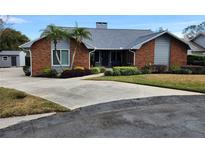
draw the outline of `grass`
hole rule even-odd
[[[15,116],[20,116],[27,115],[44,113],[55,112],[65,112],[70,110],[62,106],[47,100],[34,96],[33,96],[17,90],[0,87],[0,118],[10,117]]]
[[[91,78],[91,80],[104,80],[115,81],[131,83],[138,84],[155,86],[159,87],[163,87],[177,89],[205,93],[205,75],[185,75],[167,74],[144,74],[146,75],[142,75],[124,76],[105,76],[101,77]]]

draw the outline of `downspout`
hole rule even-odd
[[[32,53],[30,49],[28,50],[22,48],[23,50],[29,52],[30,58],[30,70],[31,72],[30,77],[32,77]]]
[[[133,62],[134,67],[135,65],[135,52],[130,49],[128,50],[134,54]]]
[[[30,77],[32,77],[32,53],[30,49],[29,48],[30,60],[30,70],[31,72]]]
[[[89,54],[89,70],[90,68],[90,57],[91,53],[95,52],[96,50],[96,48],[93,49],[95,50],[90,51]]]

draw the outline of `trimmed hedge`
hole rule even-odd
[[[123,76],[132,75],[136,75],[141,74],[141,71],[137,69],[137,67],[120,66],[116,66],[118,67],[113,67],[113,69],[109,68],[111,69],[106,69],[106,71],[104,73],[105,76],[118,76],[122,75]]]
[[[90,70],[92,74],[99,74],[101,71],[99,67],[92,67]]]
[[[192,74],[205,74],[205,66],[183,66],[182,69],[188,69],[192,71]]]
[[[106,70],[104,73],[105,76],[113,76],[113,69],[111,68],[107,69]]]
[[[118,67],[113,67],[113,75],[116,75],[114,76],[119,75],[133,75],[140,74],[140,73],[137,67],[127,66],[116,66]]]

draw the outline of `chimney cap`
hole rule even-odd
[[[96,22],[96,28],[105,29],[107,29],[107,22]]]

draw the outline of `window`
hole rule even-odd
[[[70,65],[70,51],[68,50],[55,50],[57,51],[53,50],[53,65],[60,65],[59,63],[56,55],[58,55],[60,63],[61,63],[61,65],[68,66]]]
[[[3,61],[7,61],[8,59],[8,57],[7,56],[3,56],[2,59]]]

